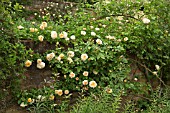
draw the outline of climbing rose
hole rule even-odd
[[[81,58],[84,62],[88,57],[88,55],[86,54],[82,54],[81,57]]]
[[[159,65],[155,65],[156,70],[159,70],[160,69]]]
[[[70,56],[70,58],[74,57],[74,52],[73,51],[69,51],[67,54],[69,58]]]
[[[41,24],[44,28],[47,27],[47,22],[42,22]]]
[[[91,32],[91,36],[96,36],[96,33],[95,32]]]
[[[84,80],[82,83],[84,84],[82,85],[88,85],[88,80]]]
[[[69,90],[65,90],[64,93],[64,94],[68,95],[66,94],[69,94]]]
[[[98,84],[94,81],[90,81],[89,84],[89,85],[91,88],[95,88],[97,85]]]
[[[81,31],[81,35],[86,35],[86,32],[85,31]]]
[[[107,87],[106,91],[108,94],[112,93],[112,89],[108,88]]]
[[[20,25],[16,27],[20,30],[25,28],[24,27]]]
[[[43,69],[45,67],[45,63],[43,62],[41,62],[37,64],[37,68],[39,69]]]
[[[70,39],[75,40],[75,35],[72,35],[70,38]]]
[[[53,53],[49,53],[51,54],[47,54],[46,58],[49,62],[50,61],[55,57],[55,54]]]
[[[38,36],[39,41],[42,42],[44,38],[41,34],[40,36]]]
[[[58,94],[60,97],[63,93],[63,91],[62,90],[55,90],[55,94]]]
[[[96,42],[97,44],[101,45],[102,43],[103,42],[99,39],[97,39]]]
[[[30,28],[30,32],[37,32],[39,30],[36,28]]]
[[[88,76],[88,71],[84,71],[83,74],[84,76]]]
[[[127,41],[128,39],[128,37],[126,37],[125,36],[124,41]]]
[[[143,18],[142,20],[144,24],[146,24],[150,23],[150,20],[147,18]]]
[[[28,59],[25,63],[25,67],[30,67],[32,64],[33,63],[29,60]]]
[[[70,78],[74,78],[75,76],[75,75],[72,71],[69,75]]]
[[[51,31],[51,38],[53,39],[57,38],[57,32],[55,31]]]

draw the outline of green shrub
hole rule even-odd
[[[53,72],[52,76],[53,80],[51,87],[44,87],[43,89],[27,92],[27,91],[20,95],[18,95],[20,106],[23,102],[26,105],[35,105],[33,101],[40,95],[45,96],[47,100],[53,101],[61,96],[66,97],[73,92],[77,92],[87,93],[94,92],[98,93],[107,87],[111,92],[112,94],[117,95],[117,92],[121,91],[126,95],[128,91],[134,93],[145,93],[148,91],[148,87],[142,90],[142,83],[139,83],[137,78],[131,77],[129,76],[130,70],[130,62],[136,62],[144,68],[144,73],[149,82],[149,78],[159,79],[161,84],[165,85],[161,78],[168,79],[169,77],[168,71],[170,62],[169,57],[170,36],[169,32],[170,28],[169,13],[169,2],[164,0],[142,1],[117,1],[115,0],[110,2],[104,2],[100,1],[93,5],[87,4],[82,4],[83,8],[78,8],[74,15],[66,15],[55,21],[56,22],[50,21],[48,15],[41,19],[41,22],[37,22],[25,21],[25,19],[18,19],[18,21],[14,22],[14,34],[16,42],[21,42],[21,40],[29,40],[41,44],[48,41],[51,45],[55,45],[55,49],[47,51],[41,54],[39,54],[35,51],[28,55],[23,63],[25,63],[25,67],[30,67],[33,62],[37,62],[37,68],[42,69],[48,65],[52,68]],[[150,87],[151,82],[145,85]]]
[[[10,2],[8,1],[4,2],[1,2],[0,5],[0,22],[1,20],[0,27],[0,51],[0,69],[0,85],[2,86],[0,92],[0,99],[2,99],[8,95],[8,97],[11,91],[14,96],[20,89],[19,88],[19,80],[23,77],[21,77],[23,73],[24,69],[23,68],[23,62],[27,56],[25,47],[23,44],[16,42],[18,43],[14,43],[17,41],[14,36],[13,31],[13,17],[11,13],[13,13],[13,12],[7,4]],[[12,97],[11,95],[10,97]]]
[[[138,57],[134,60],[136,60],[153,71],[155,70],[155,65],[159,65],[162,69],[158,72],[162,78],[169,78],[168,70],[169,68],[169,61],[170,63],[169,56],[170,52],[169,50],[170,36],[169,32],[170,28],[170,23],[169,19],[168,19],[170,15],[168,6],[169,7],[170,6],[169,1],[165,0],[154,0],[150,1],[113,1],[109,4],[108,5],[96,4],[96,9],[98,9],[94,11],[98,13],[97,20],[101,20],[105,18],[105,17],[109,18],[110,17],[111,26],[116,27],[113,21],[113,20],[117,19],[117,25],[120,27],[115,30],[111,29],[112,32],[118,37],[122,38],[126,37],[129,39],[128,42],[124,46],[128,55],[132,55]],[[146,22],[147,19],[149,19],[149,23]]]

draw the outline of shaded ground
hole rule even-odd
[[[22,108],[18,105],[15,104],[10,106],[9,105],[8,109],[7,109],[4,111],[0,111],[0,113],[31,113],[25,110],[27,109],[23,108]]]

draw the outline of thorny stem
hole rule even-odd
[[[129,59],[137,63],[143,67],[150,72],[153,73],[151,70],[144,65],[137,61],[133,59]],[[165,87],[167,85],[165,84],[163,80],[162,82],[162,80],[156,73],[155,75]]]

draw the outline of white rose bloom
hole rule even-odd
[[[156,70],[159,70],[160,69],[159,65],[155,65]]]
[[[103,28],[107,27],[105,26],[107,25],[102,25]]]
[[[46,58],[49,62],[50,61],[55,57],[55,54],[53,53],[49,53],[51,54],[47,54]]]
[[[60,33],[59,36],[60,38],[64,38],[64,34],[62,33]]]
[[[67,35],[68,37],[68,33],[64,31],[63,30],[64,38],[68,38]]]
[[[51,31],[51,38],[53,39],[57,38],[57,32],[55,31]]]
[[[93,27],[95,26],[90,26],[91,29],[95,28]]]
[[[91,36],[96,36],[96,33],[95,32],[91,32]]]
[[[112,89],[108,88],[107,87],[106,91],[108,94],[112,93]]]
[[[97,87],[97,83],[94,81],[90,81],[89,84],[90,87],[93,88]]]
[[[44,96],[42,96],[41,101],[45,101],[46,97]]]
[[[84,80],[82,83],[84,84],[82,85],[88,85],[88,80]]]
[[[121,42],[121,39],[118,39],[117,42]]]
[[[128,37],[126,37],[125,36],[124,41],[127,41],[128,39]]]
[[[43,95],[38,95],[37,99],[40,100],[41,100],[42,96]]]
[[[152,73],[155,75],[157,75],[157,72],[155,71]]]
[[[55,58],[59,61],[61,61],[61,58],[59,57]]]
[[[99,28],[95,28],[96,31],[99,31],[101,29]]]
[[[25,28],[24,27],[20,25],[16,27],[20,30]]]
[[[74,78],[75,76],[75,75],[72,71],[69,75],[70,78]]]
[[[114,40],[117,39],[113,36],[110,36],[109,38],[110,40]]]
[[[40,25],[40,29],[43,30],[46,28],[42,25]]]
[[[95,18],[92,18],[92,20],[95,20]]]
[[[32,102],[29,104],[33,104],[35,101],[35,99],[32,99]]]
[[[43,69],[45,67],[45,63],[43,62],[39,63],[37,65],[38,70],[39,69]]]
[[[117,39],[113,36],[109,36],[111,35],[105,37],[110,40],[114,40]]]
[[[64,54],[62,53],[58,56],[62,59],[64,58]]]
[[[111,1],[110,0],[106,0],[103,2],[107,4],[111,3]]]
[[[41,63],[42,61],[42,59],[37,59],[37,63]]]
[[[136,78],[134,78],[134,81],[138,81],[138,79]]]
[[[98,72],[94,70],[93,71],[93,72],[96,76],[98,73]]]
[[[39,41],[42,42],[44,38],[41,34],[40,36],[38,36]]]
[[[82,54],[81,57],[81,58],[84,62],[88,57],[88,55],[86,54]]]
[[[37,100],[36,98],[36,102],[45,101],[46,97],[41,95],[38,95]]]
[[[72,58],[68,57],[67,59],[69,62],[70,63],[74,62],[73,61]]]
[[[65,90],[64,93],[64,94],[68,95],[66,94],[69,94],[69,90]]]
[[[22,107],[26,107],[27,105],[27,103],[26,105],[23,101],[20,105]]]
[[[60,88],[59,90],[55,90],[55,94],[58,94],[59,96],[63,95],[63,92]]]
[[[32,24],[35,24],[35,22],[32,22]]]
[[[51,57],[54,58],[55,56],[56,55],[52,52],[51,54],[50,52]]]
[[[61,43],[57,42],[56,41],[56,45],[59,45]]]
[[[150,20],[147,18],[143,18],[142,20],[144,24],[146,24],[150,23]]]
[[[74,52],[73,51],[69,51],[67,54],[69,58],[70,56],[70,58],[74,57]]]
[[[67,41],[71,40],[69,38],[65,38],[66,42]]]
[[[86,32],[85,31],[81,31],[81,35],[86,35]]]
[[[103,42],[99,39],[97,39],[96,42],[97,44],[101,45],[102,43]]]
[[[28,67],[30,67],[32,65],[32,61],[28,60],[25,62],[25,66]]]
[[[75,35],[72,35],[70,38],[70,39],[75,40]]]
[[[83,75],[87,77],[89,73],[87,72],[89,71],[85,71],[84,70]]]
[[[106,17],[106,20],[109,20],[110,18],[111,17]]]
[[[42,22],[41,25],[45,27],[43,28],[47,27],[47,22]]]
[[[119,16],[116,18],[120,21],[123,20],[123,16]]]
[[[104,37],[108,39],[112,36],[109,35],[110,36],[106,36]]]

